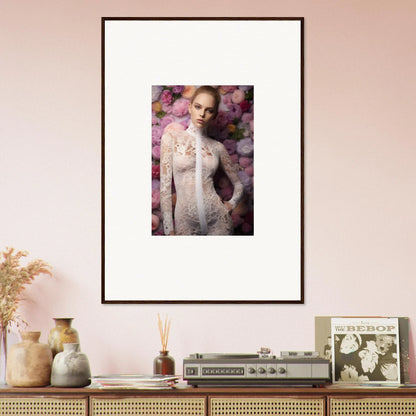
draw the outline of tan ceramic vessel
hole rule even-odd
[[[7,358],[6,381],[10,386],[19,387],[39,387],[48,386],[50,382],[51,371],[53,356],[50,348],[47,344],[39,343],[40,332],[31,331],[21,332],[22,342],[11,346]]]
[[[79,343],[79,336],[77,330],[71,327],[72,322],[73,318],[53,318],[55,322],[55,327],[51,330],[49,334],[48,343],[52,351],[53,357],[64,350],[63,345],[65,343]]]

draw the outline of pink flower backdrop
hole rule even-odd
[[[253,113],[253,86],[217,86],[222,98],[218,114],[208,131],[209,136],[223,143],[233,161],[236,165],[240,179],[244,186],[244,197],[232,214],[235,235],[253,235],[253,178],[254,174],[253,159],[254,148]],[[184,130],[188,127],[190,120],[188,105],[195,90],[198,86],[190,85],[177,85],[173,86],[152,86],[152,93],[152,235],[163,235],[163,227],[160,206],[160,146],[163,133],[168,130]],[[223,200],[229,200],[233,193],[233,188],[227,176],[219,169],[214,179],[217,192]],[[173,204],[175,204],[175,194],[173,188]]]

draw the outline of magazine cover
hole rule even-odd
[[[321,358],[325,358],[332,361],[332,348],[331,325],[331,319],[337,317],[333,316],[315,316],[315,351],[318,351]],[[398,317],[399,325],[399,341],[400,363],[400,377],[401,383],[405,384],[410,382],[409,375],[409,317]],[[362,319],[369,319],[369,317],[359,317]],[[354,318],[358,318],[356,315]]]
[[[331,318],[332,360],[333,383],[369,383],[384,384],[400,383],[399,325],[398,318]]]

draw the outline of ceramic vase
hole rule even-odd
[[[43,387],[50,384],[51,369],[53,357],[50,347],[46,344],[40,343],[39,340],[41,333],[33,331],[20,332],[22,342],[11,346],[7,358],[6,380],[9,385],[17,387]]]
[[[169,351],[160,351],[160,355],[156,357],[153,362],[153,371],[155,375],[175,375],[175,363],[174,358],[169,355]]]
[[[51,385],[57,387],[83,387],[89,385],[91,375],[89,362],[86,354],[80,352],[78,343],[63,343],[63,352],[58,353],[53,360],[51,378]]]
[[[49,345],[52,351],[53,357],[57,354],[63,351],[63,343],[80,343],[78,333],[76,329],[72,328],[72,324],[73,318],[53,318],[55,322],[55,327],[50,330],[48,341]]]

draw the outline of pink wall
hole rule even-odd
[[[275,351],[314,348],[314,315],[377,315],[410,316],[413,333],[416,310],[414,299],[416,259],[416,202],[415,183],[416,135],[413,110],[416,106],[416,28],[413,21],[416,11],[414,0],[349,0],[256,1],[254,10],[252,1],[169,2],[139,1],[80,1],[24,0],[0,2],[0,76],[1,82],[0,169],[1,205],[0,248],[7,245],[29,250],[32,255],[49,261],[54,267],[55,278],[40,277],[28,291],[22,312],[32,329],[41,330],[43,342],[53,324],[52,317],[72,316],[81,337],[83,351],[89,355],[93,373],[126,372],[148,373],[152,371],[152,360],[159,348],[156,313],[171,315],[173,321],[169,347],[180,369],[183,356],[199,351],[255,352],[260,346],[269,346]],[[100,35],[101,16],[305,16],[305,305],[100,305]],[[416,382],[416,373],[412,370],[412,381]]]

